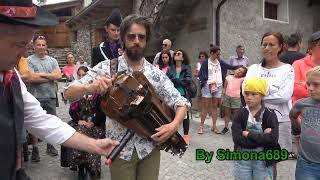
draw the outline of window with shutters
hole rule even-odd
[[[280,22],[289,23],[289,0],[263,0],[263,16],[265,20],[268,20]]]

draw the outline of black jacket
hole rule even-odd
[[[279,125],[277,117],[275,113],[271,110],[267,108],[266,107],[262,117],[262,127],[263,131],[268,128],[272,128],[271,134],[258,133],[254,132],[249,132],[247,138],[243,136],[242,135],[242,131],[246,130],[249,113],[249,111],[244,107],[242,108],[241,108],[239,112],[235,114],[232,125],[231,130],[232,128],[232,136],[234,143],[234,149],[235,151],[241,149],[239,148],[253,149],[258,147],[262,147],[266,150],[273,149],[279,149],[278,139],[279,135]],[[267,165],[268,166],[276,162],[277,161],[266,161]]]
[[[189,65],[183,65],[180,73],[180,77],[178,78],[176,78],[176,69],[174,65],[172,65],[167,72],[167,75],[172,82],[173,82],[174,86],[174,87],[179,88],[181,87],[184,88],[186,94],[186,98],[191,102],[191,99],[186,90],[186,88],[189,84],[190,85],[192,78],[191,66]]]
[[[0,127],[0,147],[1,151],[0,156],[1,163],[0,164],[0,180],[15,180],[16,172],[16,150],[20,140],[22,132],[24,121],[24,103],[21,91],[20,82],[18,78],[14,76],[12,80],[11,88],[4,88],[4,84],[0,81],[0,122],[1,120]],[[12,89],[12,91],[9,90]]]
[[[102,61],[106,60],[105,59],[103,55],[101,53],[99,45],[98,46],[93,48],[92,51],[92,60],[91,67],[93,67]],[[108,44],[108,41],[106,41],[105,40],[104,45],[102,48],[103,51],[107,57],[107,58],[111,59],[118,58],[118,56],[116,57],[115,58],[112,54],[112,52]],[[121,48],[121,43],[119,40],[117,44],[117,49]]]

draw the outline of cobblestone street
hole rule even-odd
[[[160,180],[179,180],[208,179],[215,180],[233,179],[232,172],[233,168],[232,165],[232,161],[218,161],[214,155],[212,163],[207,164],[203,161],[196,161],[195,150],[199,148],[202,148],[208,151],[216,152],[216,150],[220,148],[233,150],[233,145],[230,131],[225,135],[219,135],[213,134],[210,130],[211,124],[211,120],[207,118],[204,135],[197,135],[197,129],[199,125],[199,118],[192,117],[194,118],[191,122],[190,133],[191,144],[182,158],[177,157],[165,152],[161,152]],[[41,162],[37,163],[33,163],[29,162],[24,164],[24,166],[30,176],[34,180],[56,180],[77,179],[77,173],[71,171],[67,168],[60,168],[60,157],[55,157],[53,158],[45,154],[46,147],[43,141],[40,145]],[[278,180],[289,180],[294,179],[294,173],[296,161],[294,160],[288,160],[278,164]],[[70,119],[68,112],[69,107],[62,102],[60,102],[60,106],[57,110],[59,117],[66,121]],[[102,166],[103,173],[101,179],[110,179],[109,168],[103,164]],[[218,121],[218,127],[221,131],[223,127],[223,122],[220,118]],[[60,88],[64,84],[59,84]],[[60,149],[59,145],[54,147],[56,147]],[[105,160],[104,156],[101,160]]]

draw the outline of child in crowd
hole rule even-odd
[[[244,66],[242,66],[236,70],[234,75],[228,75],[225,82],[223,92],[222,91],[223,98],[224,114],[225,128],[219,133],[223,134],[227,133],[229,130],[229,122],[231,118],[231,115],[238,111],[240,111],[239,110],[241,106],[240,93],[240,89],[245,76],[248,69]]]
[[[244,83],[244,96],[247,106],[240,109],[233,119],[232,128],[232,134],[234,145],[234,151],[259,152],[271,149],[278,147],[278,140],[279,130],[277,116],[273,111],[264,106],[263,100],[267,93],[267,80],[257,77],[253,77],[247,79]],[[236,160],[234,163],[234,175],[236,180],[252,180],[250,179],[258,180],[273,179],[272,169],[272,165],[276,161],[247,160]]]
[[[295,176],[296,180],[309,179],[320,179],[320,66],[316,66],[307,72],[307,80],[306,84],[310,97],[304,98],[297,101],[293,107],[290,112],[290,118],[292,121],[292,125],[293,129],[301,130],[300,140],[298,154],[298,158],[296,166]],[[301,116],[301,118],[297,118]]]
[[[168,70],[172,64],[172,60],[171,55],[169,51],[165,51],[161,52],[161,53],[159,57],[159,62],[158,62],[159,64],[155,65],[161,70],[162,70],[163,73],[167,73]]]

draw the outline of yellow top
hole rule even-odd
[[[23,57],[21,57],[17,65],[17,70],[18,70],[20,74],[24,74],[29,72],[28,63],[28,59]]]

